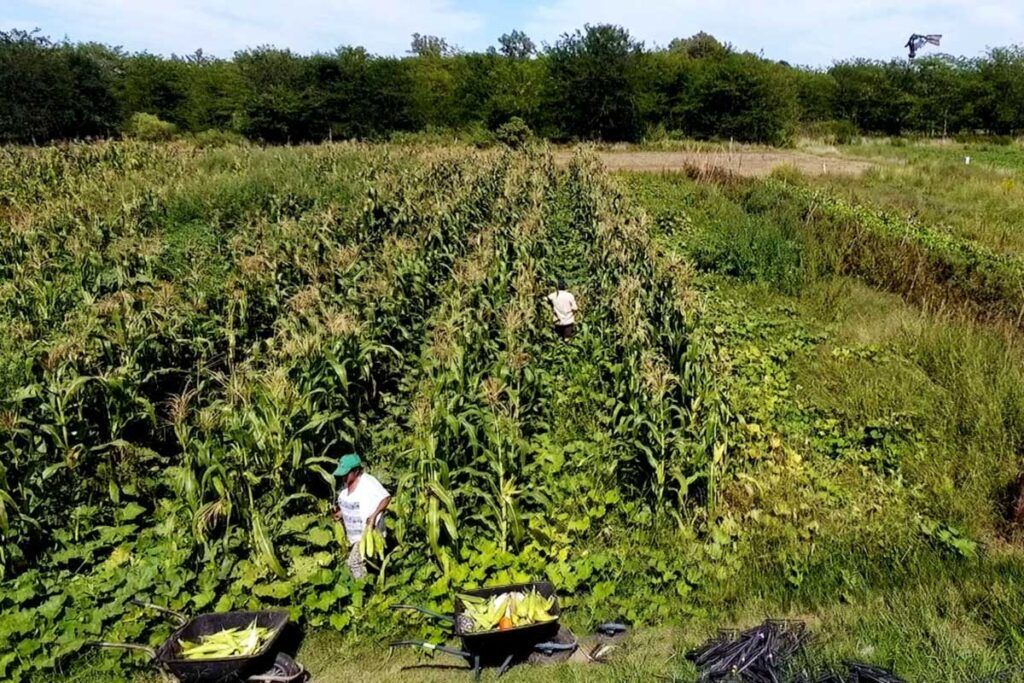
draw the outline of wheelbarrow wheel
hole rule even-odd
[[[292,683],[304,680],[306,671],[303,666],[295,661],[292,657],[280,651],[276,656],[273,666],[267,671],[259,674],[251,675],[246,679],[248,683]]]

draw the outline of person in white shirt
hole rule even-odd
[[[547,295],[547,299],[551,305],[555,320],[554,330],[567,343],[573,336],[575,332],[576,314],[578,307],[574,295],[566,289],[566,284],[564,280],[560,279],[557,284],[557,290]]]
[[[343,484],[338,493],[333,516],[336,521],[344,525],[347,540],[350,546],[347,564],[354,578],[361,579],[367,575],[365,560],[360,552],[359,545],[365,529],[376,525],[378,531],[384,533],[383,513],[391,501],[391,495],[376,478],[364,471],[359,455],[352,453],[340,457],[334,476],[342,479]]]

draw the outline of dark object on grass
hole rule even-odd
[[[146,653],[158,668],[170,674],[183,683],[244,681],[253,676],[254,680],[281,682],[299,680],[304,674],[303,669],[288,656],[278,652],[275,643],[289,621],[289,613],[282,611],[241,611],[205,614],[190,618],[175,611],[133,600],[135,604],[153,609],[172,616],[179,622],[179,626],[164,643],[157,648],[134,644],[103,642],[95,644],[101,647],[136,650]],[[213,634],[228,628],[244,628],[253,622],[271,631],[260,650],[249,656],[239,656],[214,659],[186,659],[181,657],[179,640],[198,641],[204,636]]]
[[[797,656],[802,654],[809,637],[803,621],[767,620],[758,627],[741,632],[725,631],[686,655],[700,670],[699,683],[723,682],[738,683],[905,683],[901,678],[882,668],[858,662],[844,662],[846,672],[809,673],[806,668],[794,672]]]
[[[533,652],[526,658],[526,663],[542,665],[564,662],[572,658],[578,648],[578,642],[574,634],[566,626],[561,626],[557,634],[547,642],[536,645]]]
[[[627,633],[630,627],[625,623],[611,622],[598,625],[597,630],[600,635],[611,637]]]
[[[291,683],[305,680],[305,672],[304,667],[287,654],[283,652],[278,652],[271,668],[261,673],[247,676],[246,683]]]
[[[909,58],[914,59],[918,50],[927,44],[939,46],[942,36],[941,34],[926,34],[924,35],[915,33],[911,35],[905,46],[909,51]]]
[[[746,683],[780,683],[791,660],[807,640],[807,633],[803,621],[766,620],[760,626],[742,632],[724,631],[700,647],[687,654],[687,658],[695,664],[700,671],[700,682],[725,681],[736,681]]]

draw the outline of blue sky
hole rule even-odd
[[[537,43],[552,42],[562,33],[589,23],[609,22],[622,25],[650,46],[705,30],[738,47],[799,64],[828,65],[832,60],[856,56],[885,59],[906,54],[902,46],[911,32],[944,34],[942,51],[974,57],[988,47],[1024,43],[1024,0],[862,0],[858,2],[795,0],[783,3],[758,0],[633,0],[549,0],[538,2],[483,0],[64,0],[0,0],[0,28],[39,28],[51,37],[104,43],[164,54],[192,52],[201,47],[209,54],[227,56],[239,49],[271,43],[301,52],[328,51],[340,45],[360,45],[377,54],[404,54],[412,32],[440,35],[465,49],[480,50],[494,44],[497,36],[514,28],[525,30]]]

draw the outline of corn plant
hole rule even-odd
[[[3,563],[14,576],[52,548],[60,559],[90,547],[104,556],[84,561],[91,580],[116,581],[107,571],[136,552],[174,558],[174,567],[147,565],[138,590],[191,601],[195,609],[226,609],[285,603],[339,629],[357,616],[366,589],[349,583],[327,510],[337,484],[329,470],[340,452],[362,451],[395,495],[377,591],[403,595],[464,580],[512,579],[526,566],[573,581],[569,555],[578,542],[597,539],[617,500],[636,501],[629,524],[693,521],[702,502],[713,512],[728,453],[729,408],[715,381],[719,361],[689,283],[687,266],[652,243],[646,217],[629,205],[588,154],[560,168],[549,154],[342,145],[282,150],[213,150],[107,143],[64,150],[2,151],[18,171],[0,203],[0,218],[13,226],[0,234],[0,315],[16,341],[0,343],[0,368],[11,368],[9,392],[0,399],[0,529]],[[555,339],[544,297],[556,277],[568,277],[583,307],[579,336],[569,345]],[[71,628],[67,648],[83,636]]]

